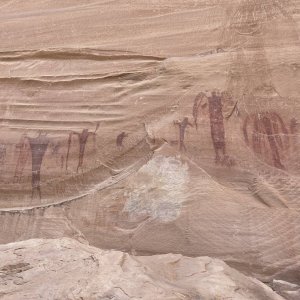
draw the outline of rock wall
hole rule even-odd
[[[0,241],[4,243],[34,238],[72,237],[102,248],[111,248],[143,254],[178,253],[189,256],[207,255],[220,258],[242,271],[265,281],[281,280],[299,285],[300,226],[299,219],[300,192],[299,109],[299,1],[278,0],[191,1],[158,0],[146,1],[48,1],[16,1],[1,2],[0,86],[0,216],[1,220]]]
[[[112,299],[126,300],[131,299],[215,299],[223,299],[228,298],[236,300],[254,299],[259,300],[284,300],[269,287],[255,279],[244,275],[227,266],[223,261],[206,257],[190,258],[180,255],[168,254],[143,257],[133,256],[117,251],[105,251],[85,245],[70,239],[37,240],[35,239],[1,246],[1,263],[0,267],[1,277],[0,295],[3,300],[24,299],[101,299],[105,300]]]

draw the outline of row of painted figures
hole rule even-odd
[[[36,192],[41,199],[40,178],[40,172],[43,159],[49,144],[50,144],[50,140],[46,133],[39,132],[38,136],[34,138],[29,137],[26,135],[22,135],[20,142],[16,146],[19,153],[15,170],[14,181],[15,183],[19,183],[22,177],[23,171],[28,160],[31,151],[32,167],[32,198]],[[70,132],[68,140],[68,145],[65,163],[66,172],[68,169],[68,163],[70,151],[71,144],[73,136],[77,136],[79,145],[79,154],[78,159],[77,172],[83,165],[83,161],[86,144],[90,135],[95,138],[99,123],[98,123],[94,132],[88,131],[88,129],[83,129],[82,132]],[[58,151],[59,144],[55,144],[51,146],[53,147],[52,152],[54,153]],[[61,165],[63,168],[64,162],[64,156],[61,156]]]
[[[282,159],[283,153],[290,148],[290,135],[296,135],[298,123],[296,119],[292,118],[288,127],[285,124],[281,117],[276,112],[270,111],[262,111],[264,112],[254,113],[249,115],[245,118],[242,129],[245,142],[249,147],[253,149],[254,153],[264,158],[267,162],[270,161],[273,166],[279,169],[285,169]],[[226,147],[223,108],[223,101],[231,100],[231,96],[226,92],[219,93],[214,91],[207,95],[202,92],[198,94],[194,101],[193,109],[192,113],[193,117],[193,125],[187,116],[181,121],[174,121],[174,124],[179,126],[179,147],[180,151],[186,151],[186,147],[184,143],[185,133],[187,126],[194,127],[198,130],[198,118],[201,110],[203,110],[208,106],[211,134],[212,141],[215,153],[215,163],[230,166],[235,164],[234,160],[227,155]],[[232,110],[224,119],[229,119],[235,111],[238,113],[237,101],[235,103]]]
[[[51,143],[51,141],[47,134],[40,131],[37,137],[32,138],[27,136],[26,134],[22,135],[20,142],[15,146],[18,154],[14,177],[14,183],[20,183],[24,169],[31,153],[32,167],[32,198],[37,194],[40,200],[41,198],[40,177],[42,161],[50,143],[52,146],[52,153],[57,155],[60,144],[58,143]],[[99,127],[99,123],[98,122],[94,131],[90,131],[87,129],[83,129],[82,132],[75,132],[73,131],[69,133],[66,159],[64,155],[60,156],[61,161],[60,163],[62,169],[65,164],[66,171],[68,171],[68,164],[72,140],[74,136],[77,136],[79,147],[78,162],[76,172],[83,168],[83,162],[86,145],[89,137],[93,136],[95,143],[96,133]],[[121,150],[123,146],[123,139],[129,135],[122,131],[116,138],[116,145],[119,150]],[[6,147],[2,143],[0,146],[0,164],[3,166],[6,155]]]
[[[262,156],[267,155],[273,166],[280,169],[285,169],[281,156],[284,151],[289,148],[289,134],[296,134],[298,122],[293,118],[290,122],[289,130],[278,113],[267,111],[249,115],[245,118],[242,129],[246,144],[253,149],[254,153]],[[211,92],[210,95],[200,92],[195,99],[192,113],[193,123],[190,122],[189,117],[185,117],[180,121],[174,121],[174,124],[179,127],[179,151],[186,151],[186,147],[184,142],[186,130],[188,126],[193,127],[198,131],[198,119],[200,112],[208,107],[208,113],[210,121],[211,136],[215,154],[215,163],[227,166],[233,166],[235,162],[226,152],[226,147],[223,108],[223,101],[231,100],[228,93]],[[33,138],[23,135],[20,141],[16,146],[18,153],[19,153],[15,170],[14,182],[19,183],[31,151],[32,165],[32,198],[36,193],[41,200],[40,177],[40,173],[42,162],[50,141],[47,134],[40,132],[37,137]],[[73,131],[69,133],[66,157],[62,154],[60,165],[68,170],[68,162],[73,135],[78,137],[79,151],[77,169],[77,173],[83,166],[83,162],[86,145],[89,137],[92,135],[95,141],[97,131],[99,127],[99,123],[97,123],[95,130],[91,131],[84,129],[80,132]],[[116,138],[116,146],[119,150],[122,149],[124,139],[129,135],[122,131]],[[0,145],[0,164],[4,163],[6,149],[4,145]],[[234,111],[238,112],[237,103],[235,103],[231,112],[225,119],[230,118]],[[52,152],[57,153],[59,145],[52,145]]]

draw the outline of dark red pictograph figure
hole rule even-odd
[[[20,142],[16,145],[16,149],[18,152],[18,158],[16,167],[15,171],[14,180],[15,183],[19,183],[21,179],[24,169],[29,157],[30,151],[32,156],[32,199],[37,191],[40,200],[41,199],[40,178],[40,171],[43,158],[49,144],[49,140],[46,135],[40,132],[36,138],[32,138],[28,137],[24,134],[21,138]]]
[[[40,172],[43,159],[49,143],[49,140],[46,134],[39,133],[38,137],[34,138],[28,138],[32,156],[32,197],[33,199],[34,195],[36,191],[40,199],[41,199],[40,178]]]
[[[30,148],[29,141],[26,135],[24,133],[21,138],[19,143],[17,145],[16,143],[15,149],[18,156],[17,162],[15,170],[14,179],[14,183],[20,183],[23,172],[26,164],[29,157],[30,152]]]
[[[211,134],[213,145],[215,152],[215,161],[217,164],[220,163],[228,165],[233,165],[233,160],[229,158],[226,154],[225,130],[224,126],[223,107],[222,101],[228,98],[227,93],[221,93],[213,91],[209,97],[204,93],[199,93],[194,102],[193,113],[194,121],[196,125],[200,108],[205,108],[208,103]]]
[[[266,161],[271,163],[274,167],[281,169],[286,169],[282,162],[282,157],[284,156],[284,152],[289,148],[289,133],[282,119],[277,113],[273,112],[265,111],[266,112],[255,113],[247,116],[244,122],[243,128],[243,132],[246,144],[252,148],[255,153],[263,157]]]
[[[128,133],[127,135],[124,131],[118,135],[116,139],[116,145],[118,149],[121,149],[123,146],[123,142],[124,138],[128,136]]]
[[[0,165],[3,165],[5,160],[6,154],[6,146],[2,144],[0,144]]]
[[[216,158],[215,159],[217,163],[221,161],[221,156],[222,154],[224,159],[226,155],[226,153],[225,134],[223,113],[222,110],[222,97],[218,94],[216,92],[212,92],[211,97],[208,97],[209,111],[210,123],[211,131],[211,135],[216,156]]]
[[[193,114],[194,124],[197,131],[198,129],[198,116],[199,110],[201,106],[203,100],[206,96],[205,94],[201,92],[196,97],[194,101],[193,110]]]
[[[189,126],[193,127],[193,126],[189,121],[188,117],[185,117],[182,121],[176,120],[178,121],[174,121],[174,125],[178,125],[179,127],[179,150],[182,151],[182,150],[186,151],[186,147],[184,143],[185,133],[187,127]]]
[[[89,136],[93,136],[95,139],[97,129],[99,128],[99,123],[97,123],[95,131],[93,132],[88,131],[88,129],[83,129],[81,133],[75,132],[70,132],[68,142],[68,147],[66,159],[66,172],[68,168],[68,161],[71,143],[72,142],[72,138],[75,134],[76,135],[78,136],[79,148],[79,152],[77,170],[77,174],[79,170],[79,168],[82,168],[86,144]]]

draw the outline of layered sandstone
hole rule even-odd
[[[0,275],[1,281],[0,294],[2,300],[29,299],[91,299],[117,299],[121,300],[134,299],[151,299],[163,300],[196,299],[271,300],[284,300],[268,287],[257,280],[246,276],[229,267],[222,261],[206,257],[189,258],[181,255],[172,254],[148,256],[133,256],[117,251],[105,251],[85,245],[70,239],[39,240],[35,239],[1,246]]]
[[[206,256],[218,257],[239,270],[285,290],[285,283],[299,286],[300,227],[299,86],[299,1],[255,0],[213,1],[199,0],[105,1],[87,0],[78,2],[74,0],[52,1],[15,0],[1,2],[0,88],[0,215],[1,221],[0,242],[4,243],[36,238],[50,238],[71,237],[101,248],[114,249],[141,254],[176,253],[191,257]]]

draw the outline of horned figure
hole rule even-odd
[[[289,148],[289,138],[288,131],[283,121],[279,115],[275,112],[263,111],[265,112],[255,113],[247,116],[244,122],[243,128],[243,132],[246,144],[252,148],[255,153],[263,157],[267,162],[271,160],[271,164],[275,167],[281,169],[286,169],[282,162],[282,156],[285,151]]]
[[[83,165],[83,161],[85,150],[86,145],[89,136],[96,136],[96,131],[97,131],[99,127],[99,123],[97,123],[94,133],[87,130],[89,129],[83,129],[81,133],[72,131],[71,133],[70,131],[68,142],[68,147],[66,159],[66,172],[68,169],[68,161],[70,149],[71,144],[73,135],[77,135],[78,136],[79,148],[79,155],[77,168],[76,172],[78,173],[80,167],[81,169]]]
[[[49,142],[49,140],[45,133],[40,132],[38,136],[36,138],[32,138],[28,137],[29,142],[31,150],[32,158],[32,199],[34,196],[35,190],[38,194],[40,200],[41,199],[40,178],[40,174],[41,166],[45,152],[46,152]]]
[[[179,149],[180,151],[185,150],[186,152],[186,147],[184,143],[185,133],[187,127],[189,126],[193,127],[193,126],[189,121],[188,117],[185,117],[182,121],[176,120],[178,121],[174,121],[174,125],[178,125],[179,127]]]
[[[121,150],[121,149],[123,146],[123,142],[124,138],[128,136],[128,133],[127,135],[124,131],[118,135],[116,139],[116,145],[119,150]]]
[[[226,154],[225,132],[224,123],[223,110],[223,106],[222,101],[228,96],[225,92],[221,93],[213,91],[210,96],[208,96],[202,92],[197,96],[194,103],[193,111],[194,121],[197,125],[197,120],[200,108],[204,108],[208,104],[209,115],[210,121],[211,135],[214,148],[215,152],[215,159],[216,163],[224,163],[228,164],[228,163],[232,164],[232,162],[229,162],[229,158]]]

